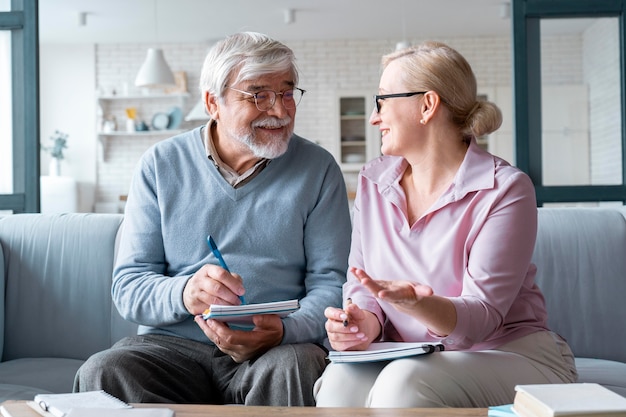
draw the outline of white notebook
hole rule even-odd
[[[131,408],[131,406],[115,397],[103,391],[90,391],[75,393],[51,394],[39,394],[35,396],[34,403],[42,410],[50,413],[56,417],[65,417],[70,410],[76,408],[107,408],[118,409]]]
[[[203,314],[203,319],[213,319],[230,323],[252,325],[252,316],[262,314],[275,314],[284,317],[299,309],[299,301],[296,299],[291,300],[253,304],[231,305],[212,305]]]
[[[377,342],[370,345],[366,350],[354,351],[330,351],[328,357],[332,362],[339,363],[347,363],[368,362],[390,360],[418,355],[422,355],[444,350],[444,345],[439,342]]]
[[[175,413],[172,409],[166,408],[149,407],[147,408],[113,409],[107,408],[80,408],[72,409],[67,413],[65,417],[175,417]]]

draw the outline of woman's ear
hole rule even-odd
[[[435,91],[429,91],[424,94],[422,102],[421,111],[421,115],[420,124],[427,124],[429,120],[433,118],[440,104],[440,97]]]

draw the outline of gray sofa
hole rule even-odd
[[[539,228],[533,259],[538,269],[536,280],[544,294],[548,308],[550,328],[566,338],[574,353],[579,374],[579,382],[596,382],[626,397],[626,207],[613,208],[539,208]]]
[[[136,325],[123,321],[112,304],[110,290],[117,234],[123,219],[121,215],[105,214],[71,214],[59,215],[19,214],[0,219],[0,289],[4,294],[0,317],[0,402],[9,399],[31,399],[39,392],[67,392],[71,390],[75,372],[83,361],[94,352],[105,349],[122,337],[136,332]],[[539,231],[534,260],[539,270],[537,279],[546,296],[552,328],[567,338],[577,357],[581,382],[598,382],[626,397],[626,301],[626,209],[542,208],[539,212]]]
[[[111,280],[117,234],[124,216],[113,214],[67,214],[63,215],[17,214],[0,219],[0,290],[4,295],[0,312],[0,402],[7,399],[32,399],[35,394],[43,392],[71,392],[74,374],[85,359],[95,352],[106,349],[123,336],[136,333],[136,326],[122,319],[113,305],[111,297]]]

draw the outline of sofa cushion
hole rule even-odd
[[[28,400],[33,398],[32,391],[37,391],[34,393],[56,393],[71,392],[73,387],[73,383],[76,372],[83,362],[83,360],[55,358],[26,358],[12,360],[0,363],[0,398],[23,399],[12,396],[2,395],[2,390],[11,390],[15,388],[9,385],[13,385],[19,387],[19,391],[25,395],[29,395]]]
[[[593,383],[597,383],[625,397],[626,397],[626,363],[590,358],[576,358],[575,360],[579,376],[578,382]]]
[[[4,324],[5,320],[4,309],[4,298],[0,298],[0,361],[3,355],[4,339]],[[5,274],[4,255],[1,243],[0,246],[0,294],[5,295]]]
[[[626,220],[619,210],[607,208],[540,208],[538,236],[532,260],[537,266],[536,282],[545,296],[548,312],[548,326],[567,340],[576,357],[596,358],[626,362],[626,333],[618,328],[626,322],[626,310],[623,297],[626,292]]]
[[[124,321],[113,305],[110,294],[116,235],[122,220],[122,214],[99,214],[73,213],[61,215],[19,214],[0,219],[0,242],[4,251],[6,290],[4,302],[5,324],[3,361],[21,358],[52,357],[86,360],[91,354],[109,347],[122,335],[133,334],[136,326]]]
[[[28,386],[24,386],[12,384],[0,384],[0,401],[13,400],[32,400],[36,394],[43,393],[50,393]]]

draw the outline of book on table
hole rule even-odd
[[[205,320],[212,319],[240,325],[253,325],[252,317],[255,315],[268,314],[275,314],[281,317],[285,317],[299,309],[299,302],[296,298],[291,300],[251,304],[231,305],[211,305],[202,315]]]
[[[541,384],[519,385],[515,387],[516,391],[513,406],[514,412],[521,417],[547,417],[570,416],[617,417],[626,417],[626,398],[598,384],[592,383],[569,383],[567,384]]]
[[[429,354],[438,351],[444,351],[444,345],[440,342],[373,342],[366,350],[342,351],[330,351],[328,357],[330,361],[337,363],[347,363],[370,362],[396,359],[413,356]]]
[[[90,391],[75,393],[51,394],[39,394],[34,397],[33,408],[37,411],[45,411],[57,417],[65,417],[72,409],[81,408],[103,408],[120,409],[131,408],[131,406],[115,397],[102,390],[98,391]]]
[[[26,405],[41,415],[47,417],[174,417],[174,411],[168,408],[135,408],[102,390],[73,393],[47,394],[37,394],[32,401],[26,401]],[[0,409],[2,417],[16,417],[24,414],[18,412],[18,402],[4,404]]]

